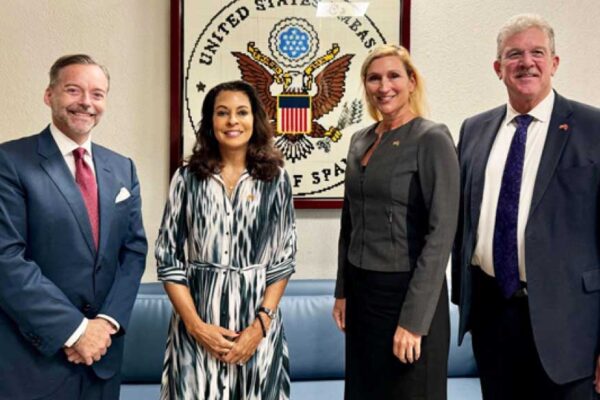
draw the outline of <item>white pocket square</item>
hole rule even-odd
[[[125,200],[131,196],[130,192],[124,187],[122,187],[116,197],[115,202],[115,203],[119,203]]]

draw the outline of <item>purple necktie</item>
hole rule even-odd
[[[527,131],[529,125],[534,118],[529,115],[520,115],[515,118],[517,125],[509,150],[503,174],[497,208],[493,241],[493,260],[496,279],[504,297],[509,298],[520,288],[518,262],[517,229],[520,193],[523,169]]]
[[[98,205],[97,186],[94,174],[89,165],[85,162],[84,157],[86,150],[80,147],[73,151],[76,169],[75,174],[75,178],[81,192],[87,211],[92,231],[95,247],[98,248],[99,223],[98,218]]]

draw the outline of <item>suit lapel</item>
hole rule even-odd
[[[102,249],[106,244],[109,236],[112,219],[114,214],[115,200],[118,191],[122,185],[116,180],[106,156],[105,151],[99,147],[93,144],[93,157],[94,161],[99,194],[99,214],[100,228],[99,251],[102,255]]]
[[[377,125],[373,125],[365,129],[363,137],[358,138],[354,144],[354,148],[360,164],[361,160],[368,148],[370,148],[374,143],[377,137],[374,131],[374,127]]]
[[[471,170],[469,171],[471,178],[471,203],[472,228],[473,232],[477,232],[485,181],[485,171],[490,152],[501,123],[506,114],[506,106],[501,106],[494,110],[488,119],[482,121],[480,132],[479,140],[473,152],[473,160],[471,164]]]
[[[80,190],[66,164],[63,156],[60,152],[48,128],[40,134],[38,144],[38,153],[45,159],[41,161],[41,166],[46,172],[50,178],[56,185],[73,212],[90,251],[95,254],[95,247],[93,241],[92,233],[88,215]]]
[[[535,182],[529,215],[531,215],[539,203],[552,177],[557,166],[568,138],[570,134],[568,129],[562,131],[560,127],[564,124],[568,127],[571,125],[572,109],[568,101],[560,95],[556,94],[555,102],[551,116],[546,139]]]

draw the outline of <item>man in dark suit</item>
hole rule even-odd
[[[52,123],[39,134],[0,144],[0,358],[0,399],[106,399],[118,399],[123,339],[144,267],[147,247],[141,216],[140,190],[133,161],[91,142],[91,130],[99,121],[105,107],[109,86],[108,71],[87,55],[72,55],[59,58],[50,69],[50,82],[43,99],[52,110]]]
[[[509,103],[465,120],[462,126],[459,147],[461,174],[461,213],[453,257],[453,284],[452,299],[460,308],[460,341],[467,330],[472,332],[473,347],[480,374],[484,399],[595,399],[600,386],[597,364],[600,334],[600,110],[562,97],[552,89],[551,79],[560,64],[555,51],[553,30],[545,20],[536,15],[526,14],[513,17],[500,30],[497,41],[498,51],[494,69],[507,88]]]

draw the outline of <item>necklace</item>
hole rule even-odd
[[[241,154],[228,152],[228,153],[222,155],[223,159],[219,169],[220,169],[219,173],[227,195],[230,199],[239,181],[246,168],[245,153]]]
[[[222,170],[220,174],[220,175],[225,187],[228,197],[231,197],[237,182],[238,182],[239,178],[241,174],[234,173],[232,176],[224,174]]]

